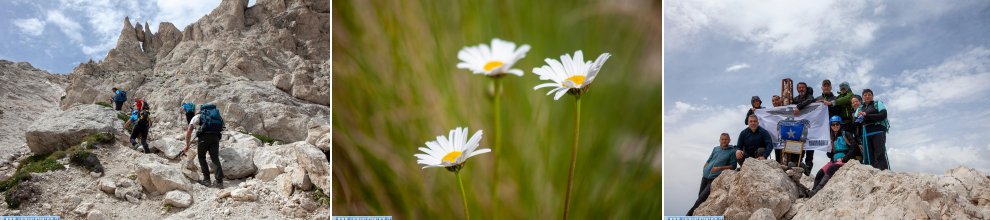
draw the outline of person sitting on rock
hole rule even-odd
[[[150,106],[146,103],[144,103],[138,114],[139,114],[134,126],[134,128],[131,132],[130,141],[132,145],[132,149],[137,149],[137,145],[136,138],[139,137],[141,138],[141,144],[143,147],[143,153],[147,154],[151,152],[147,142],[149,129],[152,124],[150,116]]]
[[[737,162],[741,166],[747,158],[756,158],[760,160],[766,159],[769,155],[771,151],[766,149],[772,149],[773,146],[771,137],[768,131],[760,126],[756,115],[751,115],[747,118],[748,122],[748,127],[742,130],[738,137],[736,155]]]
[[[699,191],[699,197],[694,205],[687,214],[689,216],[693,215],[694,210],[702,203],[706,200],[710,192],[710,185],[723,170],[728,170],[735,169],[736,165],[736,158],[734,157],[735,147],[730,145],[730,138],[728,133],[721,133],[719,141],[720,145],[713,148],[711,153],[703,168],[703,174],[701,184]]]
[[[823,166],[819,172],[817,173],[811,193],[813,195],[824,186],[835,172],[847,162],[851,160],[859,154],[857,149],[854,148],[856,140],[855,135],[851,132],[845,131],[842,127],[842,119],[838,116],[832,116],[830,119],[830,132],[833,143],[833,151],[829,154],[831,161]]]
[[[210,173],[209,166],[206,160],[206,154],[209,153],[211,160],[216,167],[216,182],[215,186],[218,188],[223,188],[223,172],[221,163],[219,157],[219,144],[224,127],[224,123],[219,111],[214,104],[204,104],[200,106],[200,111],[191,120],[187,128],[185,136],[185,146],[180,154],[184,154],[189,148],[192,131],[198,128],[196,137],[198,138],[198,159],[204,178],[199,183],[205,186],[210,186]]]

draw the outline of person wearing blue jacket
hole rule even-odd
[[[760,160],[766,159],[772,151],[769,149],[773,149],[772,138],[767,130],[766,130],[760,126],[756,115],[751,115],[747,118],[748,122],[748,127],[740,132],[737,142],[736,158],[739,165],[741,166],[747,158],[756,158]]]

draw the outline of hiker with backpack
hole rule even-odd
[[[214,104],[202,104],[199,113],[192,117],[186,132],[185,139],[185,146],[182,151],[183,156],[188,149],[189,150],[192,131],[197,128],[196,138],[198,136],[198,159],[204,178],[199,183],[205,186],[210,186],[209,166],[206,160],[206,154],[209,153],[211,161],[216,165],[216,182],[215,186],[218,188],[223,188],[223,173],[221,164],[219,158],[219,142],[221,138],[221,133],[225,128],[224,123],[219,111]]]
[[[143,147],[143,153],[147,154],[151,152],[147,143],[148,135],[150,128],[152,124],[150,116],[150,106],[142,101],[140,109],[135,123],[134,128],[131,132],[130,141],[132,145],[132,149],[137,149],[137,145],[136,138],[140,136],[141,140],[141,144]]]
[[[196,108],[194,103],[188,102],[187,103],[183,103],[180,108],[180,112],[184,113],[187,120],[187,124],[191,122],[192,118],[195,116],[195,112]]]
[[[869,89],[864,89],[862,93],[863,101],[862,105],[855,114],[857,118],[854,122],[862,125],[862,140],[864,157],[868,164],[878,169],[883,170],[889,169],[889,163],[887,159],[885,141],[886,143],[886,136],[889,126],[887,119],[887,112],[884,103],[874,99],[873,91]]]
[[[115,87],[113,87],[112,90],[114,94],[114,95],[111,100],[114,104],[114,108],[117,112],[122,110],[123,103],[127,100],[126,92]]]
[[[129,119],[124,123],[123,127],[127,132],[133,131],[133,127],[136,123],[140,116],[140,111],[136,109],[132,109],[130,115]]]

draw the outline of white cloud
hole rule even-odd
[[[869,88],[873,79],[871,72],[874,67],[874,60],[844,52],[834,52],[829,54],[818,56],[811,58],[803,64],[803,69],[809,73],[813,73],[825,79],[830,79],[836,88],[839,83],[844,82],[848,82],[852,85],[853,89]]]
[[[874,10],[883,6],[882,3],[870,1],[792,1],[779,0],[760,2],[766,4],[756,4],[746,1],[680,1],[667,3],[668,8],[664,12],[664,18],[667,22],[666,33],[675,33],[674,37],[686,42],[695,34],[701,30],[710,28],[733,39],[753,43],[763,50],[778,53],[806,53],[822,45],[856,48],[861,47],[871,42],[874,38],[873,34],[878,27],[877,20],[873,18]]]
[[[67,37],[74,42],[79,44],[84,43],[82,32],[81,34],[82,28],[80,24],[71,19],[67,18],[61,11],[55,10],[49,10],[46,14],[47,21],[52,23],[56,25]]]
[[[181,31],[188,25],[196,21],[210,12],[219,5],[220,1],[218,0],[159,0],[155,2],[159,12],[155,18],[156,20],[163,21],[168,21],[172,23]]]
[[[22,32],[30,36],[38,36],[42,34],[44,30],[45,26],[45,22],[35,18],[30,18],[28,19],[17,19],[13,21],[14,25],[21,29]]]
[[[736,64],[732,65],[725,69],[725,72],[733,72],[750,67],[750,65],[745,63],[740,63],[742,64]]]
[[[904,111],[916,110],[927,107],[938,106],[949,103],[958,103],[978,101],[990,90],[990,56],[990,50],[983,47],[977,47],[949,58],[936,66],[918,70],[911,70],[903,72],[894,78],[898,83],[889,94],[891,99],[890,105],[896,106]]]

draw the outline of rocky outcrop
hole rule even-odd
[[[162,139],[155,140],[149,143],[150,148],[156,149],[162,153],[162,156],[168,159],[176,159],[179,155],[184,147],[185,142],[169,138],[164,138]]]
[[[37,69],[25,62],[13,62],[5,60],[0,60],[0,82],[4,82],[0,86],[0,95],[3,99],[0,103],[0,135],[0,146],[8,146],[0,148],[0,164],[14,156],[30,152],[27,148],[21,147],[26,143],[25,133],[31,125],[37,124],[40,120],[60,110],[57,104],[60,98],[64,93],[64,88],[68,82],[68,76],[52,74],[45,71]]]
[[[295,152],[296,160],[298,161],[301,168],[306,171],[307,175],[314,186],[318,187],[325,190],[330,189],[330,166],[325,154],[314,146],[305,142],[295,142]]]
[[[990,219],[990,181],[986,175],[971,168],[959,167],[949,170],[942,176],[927,174],[894,172],[889,170],[881,171],[867,165],[857,163],[846,164],[833,176],[826,186],[813,197],[809,199],[797,210],[793,219],[859,219],[867,217],[878,219]]]
[[[151,59],[143,52],[141,45],[141,39],[144,39],[144,30],[140,29],[140,24],[136,27],[131,25],[130,19],[125,17],[123,29],[118,37],[116,47],[111,49],[104,60],[99,64],[103,69],[124,70],[140,70],[149,68],[152,64]]]
[[[64,112],[44,117],[29,126],[25,135],[27,145],[31,152],[35,154],[45,154],[64,149],[80,143],[82,138],[93,133],[110,132],[115,123],[120,123],[112,109],[97,105],[85,105],[75,107]]]
[[[791,208],[791,204],[798,199],[799,191],[797,186],[784,171],[783,167],[774,161],[770,160],[747,160],[738,172],[734,171],[724,171],[712,182],[710,197],[695,210],[695,215],[718,216],[724,216],[728,219],[749,219],[756,211],[765,208],[773,212],[773,218],[780,219]]]

